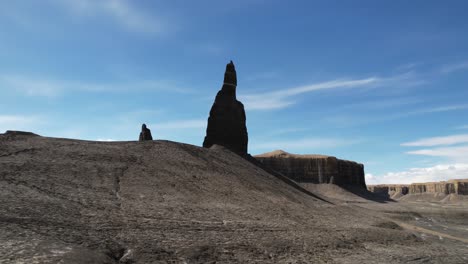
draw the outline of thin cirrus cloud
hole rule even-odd
[[[162,18],[151,15],[138,8],[134,5],[135,1],[121,0],[78,0],[80,1],[72,0],[52,0],[56,3],[67,9],[77,16],[86,18],[91,16],[98,17],[106,17],[111,19],[117,24],[130,31],[143,33],[158,34],[166,32],[170,24],[163,20]]]
[[[464,70],[468,70],[468,61],[464,61],[466,62],[463,62],[452,64],[442,66],[441,71],[441,73],[447,74],[458,71]]]
[[[379,78],[371,77],[373,78],[345,80],[335,80],[323,82],[276,91],[268,93],[251,94],[241,95],[240,96],[247,109],[252,110],[268,110],[285,108],[296,103],[296,101],[293,97],[303,94],[319,90],[342,88],[347,88],[360,87],[372,84],[378,82]]]
[[[446,158],[453,161],[462,162],[468,162],[468,145],[466,145],[468,142],[468,134],[460,134],[456,135],[453,135],[437,137],[425,138],[414,141],[401,144],[402,146],[411,147],[425,147],[422,149],[408,151],[405,153],[412,155],[417,155]]]
[[[403,171],[395,172],[391,172],[381,175],[366,174],[366,184],[409,184],[414,183],[433,182],[444,181],[454,179],[468,178],[468,163],[452,163],[450,164],[442,164],[430,167],[418,168],[411,168],[407,170]]]
[[[435,137],[425,138],[410,142],[403,143],[401,144],[402,146],[423,147],[428,147],[446,145],[453,145],[463,143],[468,143],[468,134],[459,134],[455,135],[451,135],[447,136]]]
[[[408,115],[423,114],[430,113],[434,113],[443,112],[461,110],[468,109],[468,104],[459,104],[457,105],[452,105],[436,107],[423,109],[417,110],[412,112],[408,112]]]
[[[248,94],[241,95],[239,96],[248,110],[273,110],[286,108],[297,103],[297,97],[304,94],[321,90],[341,89],[352,88],[358,88],[381,87],[391,85],[397,85],[406,86],[419,85],[423,82],[419,81],[411,80],[413,74],[409,73],[399,75],[387,78],[373,77],[358,79],[338,79],[296,87],[264,93]]]
[[[0,132],[8,130],[32,130],[32,127],[35,126],[44,121],[41,117],[36,116],[14,115],[0,115]]]
[[[191,90],[187,88],[181,87],[169,81],[146,80],[130,81],[126,83],[88,83],[84,82],[54,79],[38,78],[22,75],[0,75],[0,87],[4,87],[7,91],[13,91],[28,96],[36,96],[53,97],[62,95],[68,92],[127,92],[144,90],[145,91],[162,91],[180,93],[190,93]]]
[[[290,140],[276,140],[264,142],[260,142],[256,141],[251,145],[250,149],[261,150],[270,150],[280,149],[292,152],[304,150],[316,149],[335,148],[355,144],[359,142],[359,140],[349,140],[333,138],[302,138],[304,139]]]
[[[468,105],[446,105],[444,106],[439,106],[427,108],[423,108],[412,111],[401,112],[388,115],[381,115],[376,117],[370,116],[362,116],[350,115],[346,113],[334,116],[326,116],[323,120],[335,126],[344,127],[353,126],[357,126],[365,124],[375,123],[394,120],[415,116],[427,114],[448,112],[453,111],[458,111],[468,109]],[[383,105],[379,107],[384,108],[388,106]],[[352,105],[343,107],[343,108],[352,107]],[[407,104],[406,102],[399,105],[402,105]],[[400,104],[396,103],[395,102],[395,106]]]
[[[189,119],[187,120],[180,120],[162,123],[155,124],[151,124],[150,127],[154,127],[157,130],[169,130],[190,129],[196,129],[205,128],[207,125],[207,121],[203,119]]]
[[[407,154],[418,155],[447,158],[451,160],[460,161],[464,161],[468,162],[468,146],[454,146],[450,147],[442,147],[427,149],[423,149],[411,151],[406,152]]]

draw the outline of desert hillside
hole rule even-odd
[[[256,263],[357,263],[366,262],[385,263],[423,263],[429,255],[434,263],[463,263],[463,245],[447,246],[427,241],[404,229],[381,213],[350,203],[314,194],[285,182],[229,150],[216,146],[208,149],[169,141],[117,142],[98,142],[51,138],[19,133],[0,134],[0,259],[0,263]]]

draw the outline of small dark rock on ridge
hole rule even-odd
[[[139,141],[144,141],[153,140],[152,133],[151,135],[151,130],[147,128],[146,124],[143,124],[142,127],[142,131],[140,133],[139,137]]]

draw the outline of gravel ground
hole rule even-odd
[[[50,138],[18,134],[0,134],[0,263],[467,263],[468,244],[455,238],[467,238],[466,205],[436,205],[376,200],[366,196],[328,186],[304,189],[292,185],[265,171],[246,160],[220,147],[209,149],[168,141],[126,142],[97,142]],[[420,230],[431,230],[436,233],[425,233]],[[440,233],[448,235],[439,238]]]

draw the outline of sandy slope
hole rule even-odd
[[[209,262],[226,263],[408,263],[423,263],[429,261],[435,263],[464,263],[462,256],[468,252],[462,248],[425,240],[393,224],[380,208],[387,204],[363,199],[361,203],[345,203],[335,197],[322,201],[288,184],[244,159],[222,148],[205,149],[194,146],[168,141],[133,142],[94,142],[20,135],[0,135],[0,263],[205,263]],[[363,208],[362,203],[370,205]]]

